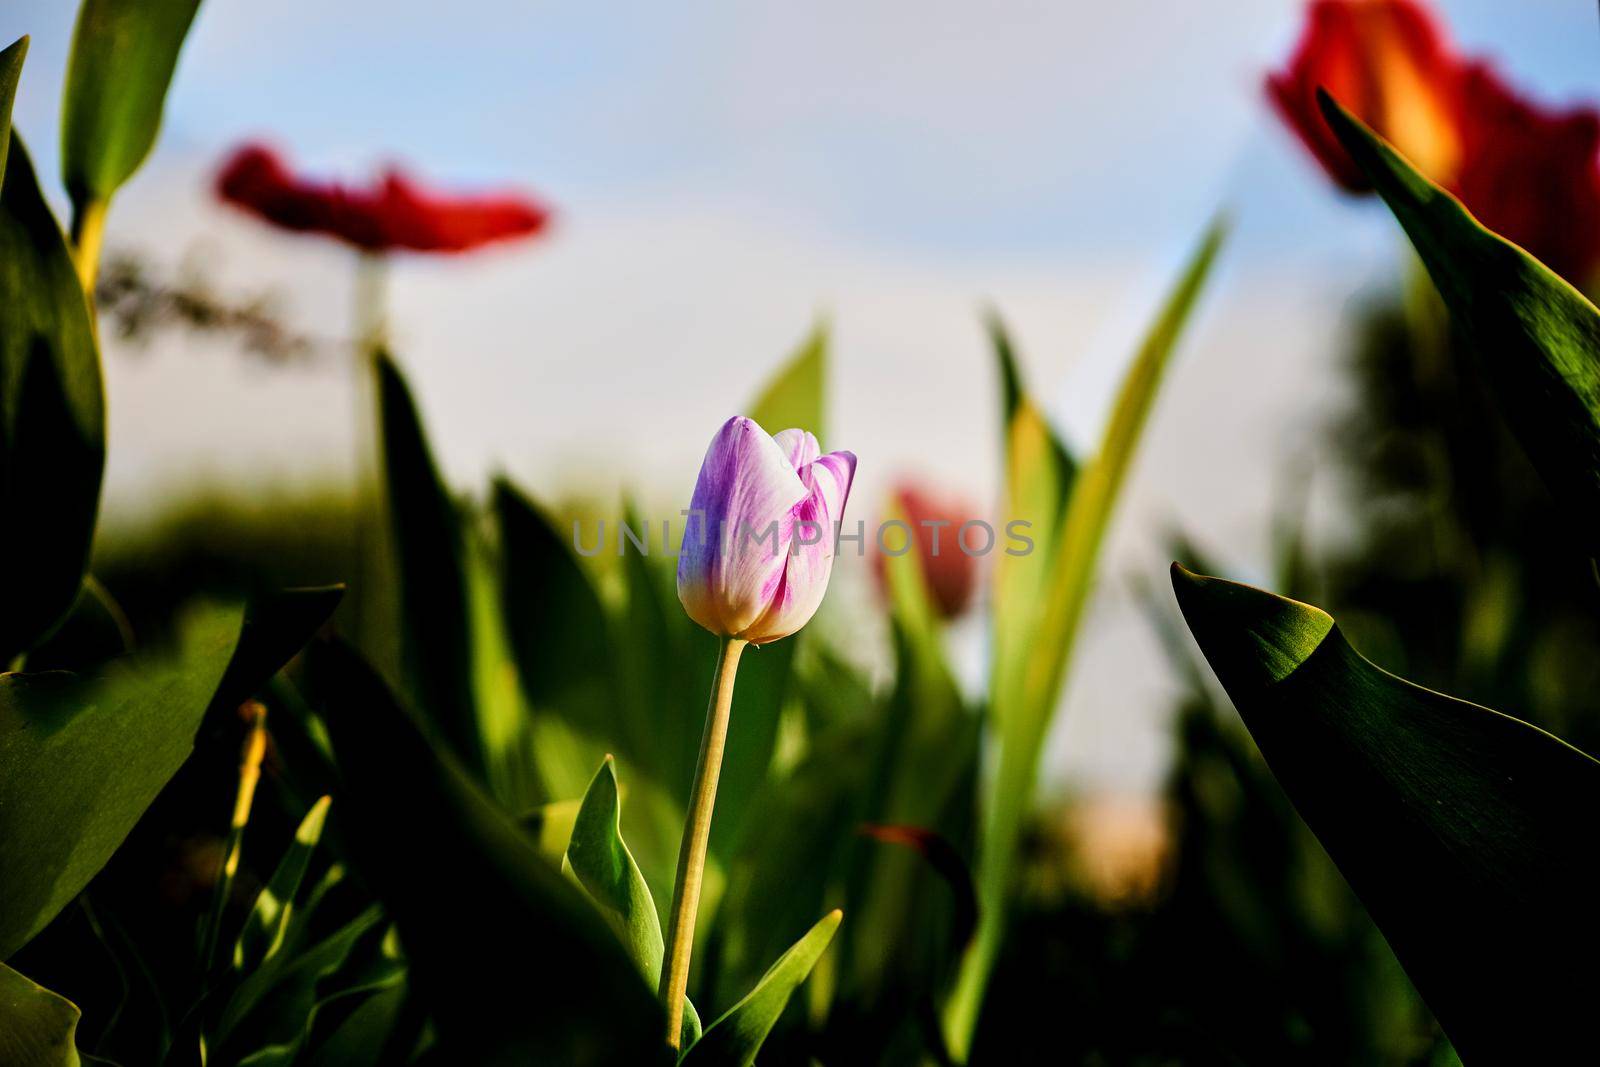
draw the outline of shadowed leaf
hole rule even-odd
[[[448,755],[434,750],[374,672],[343,645],[322,644],[308,657],[315,689],[327,703],[323,714],[346,787],[334,800],[362,876],[380,896],[399,930],[414,987],[437,1026],[441,1062],[476,1062],[647,1065],[669,1058],[662,1037],[664,1015],[615,936],[581,891],[541,857],[513,820],[468,779]],[[516,966],[516,981],[467,981],[466,977],[503,972],[509,960]]]
[[[142,655],[116,660],[90,673],[0,674],[0,958],[8,957],[41,930],[98,872],[190,752],[197,728],[222,676],[239,633],[240,613],[213,609],[191,622],[178,656]]]
[[[1458,200],[1414,170],[1395,150],[1324,93],[1320,100],[1328,123],[1398,219],[1483,368],[1503,415],[1575,526],[1575,533],[1591,555],[1600,555],[1600,313],[1588,299],[1522,249],[1481,226]]]
[[[385,475],[396,558],[402,618],[402,664],[417,706],[464,766],[481,775],[485,763],[477,723],[471,624],[462,520],[438,472],[417,408],[403,374],[386,352],[374,356],[378,384]]]
[[[0,624],[0,667],[47,637],[72,608],[78,596],[95,525],[105,453],[101,370],[89,313],[60,230],[43,199],[27,152],[18,137],[12,137],[0,196],[0,516],[0,559],[8,560]]]
[[[281,948],[295,905],[296,898],[313,853],[320,841],[331,798],[325,796],[319,799],[302,820],[293,838],[266,885],[259,892],[237,940],[233,954],[233,969],[243,972],[251,971]]]
[[[76,1067],[81,1062],[75,1046],[76,1027],[80,1017],[79,1009],[68,1000],[38,985],[0,962],[0,1062],[15,1067]]]
[[[218,685],[214,706],[229,709],[252,697],[273,675],[296,655],[331,617],[343,597],[344,586],[332,586],[281,590],[253,597],[246,605],[239,640],[222,680]]]
[[[1600,950],[1600,923],[1592,903],[1600,883],[1600,861],[1587,843],[1600,793],[1600,764],[1560,740],[1518,719],[1412,685],[1377,668],[1353,650],[1331,618],[1319,609],[1241,585],[1192,574],[1174,565],[1173,582],[1185,618],[1281,785],[1364,903],[1465,1062],[1554,1062],[1587,1036],[1587,1013],[1600,989],[1589,963]]]

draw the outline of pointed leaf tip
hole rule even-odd
[[[1226,688],[1233,692],[1238,687],[1263,688],[1283,680],[1309,658],[1334,626],[1333,618],[1321,609],[1238,583],[1193,573],[1174,561],[1171,570],[1174,589],[1181,611],[1197,643]]]

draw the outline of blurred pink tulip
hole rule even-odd
[[[901,484],[892,495],[893,502],[912,531],[912,545],[916,551],[932,605],[942,619],[952,619],[960,615],[970,606],[977,583],[977,559],[961,547],[963,524],[977,517],[974,510],[957,501],[942,499],[921,486],[907,482]],[[885,579],[885,557],[881,549],[874,557],[875,570],[881,586]]]

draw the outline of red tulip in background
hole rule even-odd
[[[975,518],[973,511],[959,503],[941,499],[925,489],[911,484],[903,484],[891,494],[895,505],[913,532],[915,546],[933,605],[941,618],[949,619],[961,615],[971,603],[977,581],[977,559],[963,551],[958,540],[963,523]],[[885,558],[879,553],[875,558],[876,570],[881,583]],[[975,550],[981,546],[982,538],[974,533],[968,541]],[[936,538],[938,553],[933,552]],[[945,524],[935,526],[923,523]]]
[[[217,196],[283,229],[328,235],[368,252],[410,251],[436,253],[458,253],[474,250],[490,243],[535,235],[546,227],[551,213],[542,203],[516,195],[451,195],[424,189],[400,171],[391,169],[372,187],[363,188],[297,176],[274,151],[257,143],[236,148],[216,177]]]
[[[1312,0],[1303,34],[1286,68],[1266,78],[1271,103],[1337,184],[1356,193],[1369,187],[1321,116],[1314,96],[1321,86],[1397,147],[1422,172],[1457,195],[1482,223],[1523,247],[1580,288],[1595,282],[1600,272],[1600,112],[1591,106],[1552,111],[1530,101],[1506,84],[1488,64],[1457,55],[1435,16],[1418,0]]]
[[[1426,8],[1412,0],[1312,0],[1301,39],[1285,70],[1267,77],[1267,94],[1285,122],[1291,126],[1333,179],[1349,191],[1361,192],[1370,188],[1363,173],[1348,156],[1320,114],[1315,94],[1320,86],[1398,147],[1412,162],[1441,184],[1452,184],[1461,161],[1459,61]]]
[[[1559,110],[1541,108],[1518,95],[1486,64],[1474,63],[1463,71],[1463,107],[1472,120],[1465,125],[1465,150],[1472,164],[1463,170],[1454,190],[1483,224],[1533,253],[1545,264],[1581,288],[1596,283],[1600,265],[1600,112],[1586,105]]]

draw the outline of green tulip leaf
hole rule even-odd
[[[1461,332],[1467,337],[1509,425],[1574,524],[1576,533],[1591,554],[1600,555],[1600,311],[1582,294],[1519,247],[1481,226],[1458,200],[1424,177],[1390,146],[1324,93],[1321,106],[1330,126],[1371,181],[1409,237]]]
[[[1125,373],[1097,453],[1074,472],[1035,402],[1025,395],[1007,401],[1012,410],[1007,453],[1006,499],[1009,515],[1034,522],[1032,551],[997,563],[991,709],[999,747],[998,768],[983,798],[984,819],[977,873],[981,907],[979,929],[945,1014],[946,1038],[958,1061],[966,1056],[1005,926],[1007,900],[1023,826],[1031,804],[1041,752],[1055,711],[1079,626],[1090,598],[1100,547],[1168,364],[1220,250],[1227,226],[1219,219],[1203,236]],[[1008,394],[1018,390],[1017,377],[1002,348],[1002,368]],[[1051,508],[1062,493],[1067,499],[1058,515]]]
[[[680,808],[686,807],[698,752],[709,676],[706,672],[704,632],[688,618],[676,596],[675,571],[659,564],[676,562],[633,551],[631,542],[620,563],[627,597],[623,610],[615,612],[615,645],[622,696],[621,707],[627,709],[626,736],[618,742],[633,767],[638,767],[664,788]],[[647,529],[631,501],[625,501],[624,520],[632,531]]]
[[[62,166],[64,183],[76,209],[93,202],[104,203],[141,165],[153,147],[160,125],[164,102],[183,43],[199,5],[199,0],[83,0],[73,38],[62,105]]]
[[[75,1043],[76,1028],[80,1017],[80,1010],[68,1000],[38,985],[0,962],[0,1062],[13,1067],[78,1067],[80,1060]]]
[[[540,854],[552,863],[559,865],[565,858],[582,800],[555,801],[537,806],[520,820],[522,826],[536,845]]]
[[[559,532],[523,493],[502,479],[494,487],[493,506],[498,525],[501,556],[500,603],[507,641],[525,701],[534,718],[558,719],[581,736],[583,766],[592,766],[607,749],[631,752],[623,703],[616,698],[613,673],[595,668],[614,659],[606,611],[596,588]],[[585,773],[543,753],[539,765],[553,796],[576,796],[586,784],[581,775],[572,782],[557,779],[564,772]]]
[[[771,435],[790,428],[800,428],[812,432],[820,442],[825,440],[825,408],[829,334],[827,322],[819,321],[802,344],[764,388],[748,411],[748,416]]]
[[[579,881],[614,922],[629,953],[650,988],[659,982],[664,954],[664,943],[659,916],[651,893],[638,866],[621,836],[621,809],[613,759],[605,759],[585,795],[573,827],[565,858]],[[682,1045],[686,1047],[700,1036],[701,1025],[692,1003],[686,997]]]
[[[240,631],[240,612],[213,608],[191,622],[177,656],[142,655],[116,660],[88,673],[0,674],[0,958],[9,957],[44,927],[99,871],[187,756],[204,713],[222,677]]]
[[[4,173],[11,132],[11,115],[22,68],[29,46],[29,38],[24,36],[0,51],[0,174]]]
[[[1465,1062],[1557,1062],[1588,1043],[1588,1009],[1600,991],[1591,963],[1600,951],[1600,922],[1593,904],[1600,883],[1600,859],[1587,842],[1600,792],[1600,763],[1543,731],[1507,715],[1417,687],[1379,669],[1352,649],[1331,617],[1319,609],[1245,586],[1193,574],[1174,565],[1173,582],[1186,622],[1284,790],[1357,893]]]
[[[218,685],[214,706],[230,709],[250,698],[302,649],[333,615],[344,594],[343,585],[277,590],[252,597],[246,604],[239,640],[222,681]]]
[[[245,976],[227,1002],[208,1044],[223,1062],[291,1063],[307,1036],[311,1022],[323,997],[322,990],[339,985],[340,976],[355,963],[363,947],[381,939],[385,927],[382,909],[374,905],[302,951],[272,956]],[[404,969],[396,960],[385,962],[385,980],[394,980]]]
[[[379,1067],[388,1037],[400,1021],[405,1005],[406,990],[403,984],[397,983],[387,988],[374,992],[344,1018],[342,1022],[316,1048],[305,1061],[309,1067]]]
[[[472,638],[473,687],[477,717],[477,731],[483,755],[485,779],[493,796],[509,810],[521,812],[537,806],[549,797],[540,773],[538,756],[530,730],[530,716],[515,664],[502,595],[502,561],[481,524],[474,520],[464,526],[465,569]]]
[[[894,686],[874,712],[873,762],[858,825],[850,835],[867,834],[866,826],[883,825],[949,828],[953,836],[970,841],[972,800],[978,770],[981,718],[965,702],[944,652],[942,626],[930,596],[919,552],[884,559],[884,577],[889,599],[896,669]],[[861,848],[857,859],[847,868],[854,873],[845,905],[854,918],[842,937],[840,995],[875,1002],[889,996],[934,996],[952,957],[965,947],[970,928],[954,939],[943,934],[966,921],[951,918],[948,894],[931,886],[926,864],[910,849]],[[959,552],[949,536],[941,539],[941,552]],[[907,516],[892,505],[884,517],[906,521]],[[970,895],[971,874],[962,874]],[[964,873],[971,857],[959,859]]]
[[[0,196],[0,516],[0,558],[8,561],[0,625],[0,668],[47,637],[72,609],[79,595],[97,515],[105,451],[101,369],[89,312],[63,237],[42,196],[27,152],[18,137],[12,136]],[[4,54],[20,63],[16,44]]]
[[[281,948],[296,906],[296,898],[313,853],[320,842],[331,798],[324,796],[317,801],[302,820],[291,842],[267,883],[257,895],[236,942],[233,954],[233,968],[240,972],[252,971]]]
[[[379,896],[400,934],[413,987],[436,1027],[443,1062],[531,1062],[582,1065],[644,1065],[663,1062],[664,1014],[611,929],[582,891],[544,859],[513,819],[484,794],[446,752],[434,748],[370,667],[343,645],[323,642],[308,655],[309,688],[317,694],[344,783],[334,804],[359,873]],[[510,965],[516,981],[478,981],[475,976],[505,972]]]
[[[92,575],[85,575],[78,598],[70,612],[47,640],[31,649],[23,659],[23,669],[30,671],[83,669],[132,651],[136,643],[130,624],[120,605]]]
[[[807,977],[832,940],[842,918],[842,912],[834,910],[819,921],[796,943],[778,959],[749,993],[708,1027],[699,1040],[686,1051],[679,1062],[684,1067],[751,1067],[762,1045],[783,1012],[794,992]]]
[[[417,407],[402,372],[385,351],[373,356],[377,376],[385,475],[398,574],[402,622],[402,660],[407,681],[419,709],[465,767],[479,774],[485,765],[477,720],[467,566],[461,516],[437,469]]]

